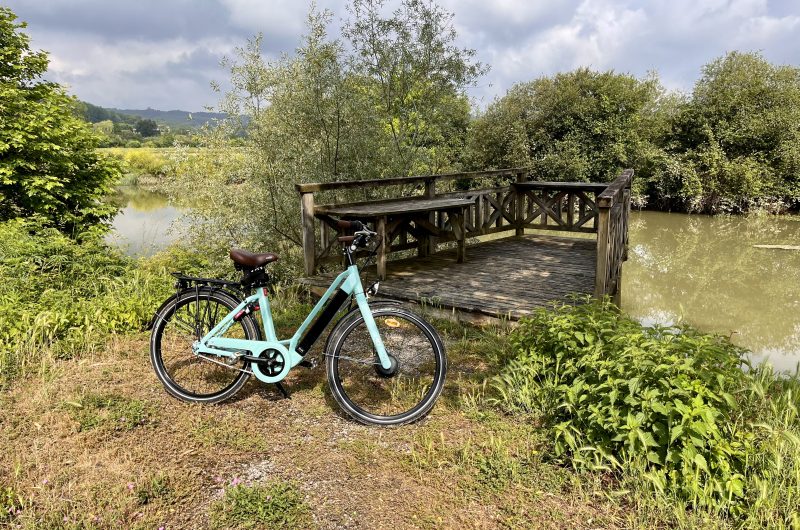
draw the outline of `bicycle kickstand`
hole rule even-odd
[[[284,386],[279,382],[275,383],[274,383],[277,387],[284,397],[286,399],[290,399],[290,395]]]

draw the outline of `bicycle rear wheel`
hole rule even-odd
[[[216,403],[232,397],[245,383],[249,376],[247,362],[211,355],[195,354],[192,350],[192,344],[204,336],[239,303],[231,296],[219,291],[203,288],[197,294],[193,290],[180,293],[173,304],[166,305],[155,319],[150,345],[151,361],[157,376],[169,394],[183,401],[205,403]],[[254,321],[246,316],[224,333],[223,337],[258,340],[259,334]]]
[[[430,411],[443,388],[447,366],[443,343],[434,328],[419,316],[405,309],[394,307],[385,307],[372,310],[380,335],[394,365],[387,371],[382,368],[366,325],[360,312],[344,318],[334,331],[326,361],[327,374],[332,396],[347,414],[361,423],[380,425],[399,425],[415,421],[423,417]]]

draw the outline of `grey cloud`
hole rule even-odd
[[[773,62],[800,64],[800,7],[795,0],[570,0],[550,3],[533,0],[438,0],[446,10],[453,12],[460,46],[477,49],[479,59],[493,68],[470,93],[483,105],[505,92],[513,83],[582,66],[626,72],[641,76],[655,69],[668,87],[690,90],[703,64],[731,50],[760,50]],[[216,101],[208,83],[226,79],[218,61],[258,31],[265,33],[263,53],[271,57],[294,50],[303,29],[308,4],[273,0],[139,0],[135,3],[100,0],[5,1],[26,22],[36,46],[52,52],[51,78],[68,84],[79,97],[105,106],[197,109]],[[335,16],[332,29],[335,36],[340,21],[347,17],[346,0],[318,0],[319,9],[331,8]]]

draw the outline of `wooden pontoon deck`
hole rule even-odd
[[[358,218],[373,226],[383,244],[377,248],[377,265],[366,271],[368,282],[381,277],[379,296],[423,303],[468,314],[516,320],[554,301],[563,301],[572,293],[612,297],[619,302],[622,267],[627,255],[632,170],[625,170],[611,183],[545,182],[536,180],[525,167],[501,170],[356,181],[296,184],[300,199],[306,284],[318,290],[328,285],[342,264],[337,218]],[[377,187],[383,190],[368,201],[366,196]],[[322,196],[334,201],[327,204],[316,204]],[[398,189],[392,194],[384,190],[391,187]]]
[[[425,257],[414,257],[390,262],[385,280],[380,283],[379,296],[425,304],[440,308],[515,320],[531,313],[535,308],[545,306],[555,300],[565,300],[572,293],[591,295],[595,290],[596,242],[592,239],[523,235],[483,242],[468,247],[468,261],[458,264],[455,259],[456,249],[444,250]],[[303,279],[308,286],[320,288],[327,287],[336,274],[332,272]],[[376,274],[374,266],[366,271],[367,281],[374,281]]]

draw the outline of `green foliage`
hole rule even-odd
[[[280,481],[275,481],[262,485],[252,485],[238,484],[226,489],[222,498],[211,505],[210,515],[213,528],[270,528],[303,529],[312,527],[311,510],[305,502],[302,494],[294,484]]]
[[[77,400],[66,401],[64,405],[74,420],[78,422],[80,431],[87,431],[99,428],[106,428],[114,430],[131,430],[152,420],[155,414],[154,409],[144,401],[138,400],[115,394],[100,394],[90,393]]]
[[[171,487],[169,477],[162,473],[158,473],[149,477],[143,482],[137,485],[134,491],[137,501],[140,506],[145,506],[153,503],[170,496],[174,489]]]
[[[176,265],[169,259],[138,267],[136,262],[107,247],[100,238],[88,236],[78,242],[51,228],[41,228],[35,220],[18,220],[0,222],[0,320],[4,323],[0,330],[0,385],[28,371],[37,369],[49,355],[59,358],[66,358],[94,347],[106,334],[143,330],[154,309],[171,291],[171,283],[165,269]]]
[[[491,104],[485,113],[474,121],[470,130],[470,165],[476,169],[508,167],[530,167],[535,177],[542,180],[604,182],[614,179],[624,168],[635,167],[639,178],[646,178],[663,156],[657,142],[664,129],[663,108],[672,104],[655,77],[640,81],[631,76],[612,72],[596,72],[582,68],[574,71],[515,85],[507,95]]]
[[[157,182],[174,170],[172,162],[163,150],[143,148],[132,149],[118,148],[110,148],[104,152],[119,162],[125,174],[122,184],[132,184],[143,185]]]
[[[579,469],[610,470],[640,478],[658,493],[718,513],[745,518],[752,524],[759,516],[788,525],[798,515],[796,502],[800,493],[800,470],[795,462],[800,455],[800,421],[798,417],[797,378],[779,383],[771,372],[744,372],[744,352],[722,337],[703,334],[689,328],[673,329],[643,327],[605,302],[586,301],[578,305],[561,305],[549,311],[540,310],[523,322],[513,336],[513,356],[493,382],[499,406],[510,412],[540,413],[551,429],[556,455]],[[772,490],[779,482],[783,493],[776,495]]]
[[[484,70],[472,61],[473,51],[456,49],[450,16],[434,4],[408,0],[394,14],[383,16],[380,2],[356,2],[342,32],[350,45],[328,35],[332,14],[311,9],[306,33],[295,53],[268,63],[261,54],[261,37],[255,37],[225,62],[230,74],[232,91],[225,94],[220,109],[232,118],[204,130],[202,151],[192,154],[178,152],[179,171],[167,189],[174,201],[188,195],[192,197],[192,234],[199,244],[215,246],[204,250],[211,255],[221,255],[220,233],[224,242],[281,253],[281,264],[299,264],[297,248],[301,240],[295,184],[302,182],[376,178],[452,170],[459,166],[463,139],[469,118],[469,106],[464,89]],[[338,194],[336,198],[367,198],[370,189]]]
[[[158,125],[154,120],[150,119],[141,119],[136,122],[134,127],[136,131],[144,138],[149,137],[160,135],[160,131]]]
[[[634,200],[661,208],[713,213],[765,209],[778,212],[800,205],[800,68],[771,65],[760,54],[732,52],[707,64],[690,97],[665,92],[654,76],[640,81],[628,75],[582,69],[515,85],[471,124],[467,160],[472,168],[509,167],[530,167],[541,180],[608,181],[626,167],[635,167]]]
[[[383,163],[388,165],[391,176],[440,172],[452,163],[461,152],[458,136],[463,136],[469,118],[469,107],[462,91],[488,70],[484,65],[474,62],[475,50],[458,48],[455,44],[457,35],[452,23],[453,16],[435,3],[418,0],[403,0],[391,16],[383,15],[387,2],[383,0],[353,0],[350,8],[352,17],[343,30],[354,50],[354,72],[361,80],[367,92],[371,94],[370,103],[389,140]]]
[[[73,114],[74,99],[68,96],[60,86],[40,79],[47,69],[48,61],[46,52],[30,50],[28,36],[20,31],[26,26],[16,22],[16,17],[10,9],[2,7],[0,11],[0,144],[0,220],[37,215],[46,223],[70,234],[79,233],[93,226],[105,226],[116,212],[116,208],[104,200],[119,175],[117,166],[96,152],[97,139],[87,125]]]
[[[772,65],[759,54],[732,52],[705,65],[701,79],[695,85],[691,98],[682,105],[672,121],[672,130],[667,146],[673,157],[672,165],[653,183],[654,191],[664,202],[681,205],[689,211],[719,212],[742,211],[755,207],[764,207],[778,211],[800,200],[800,68]]]
[[[0,523],[12,521],[26,506],[25,499],[10,486],[0,486]]]

